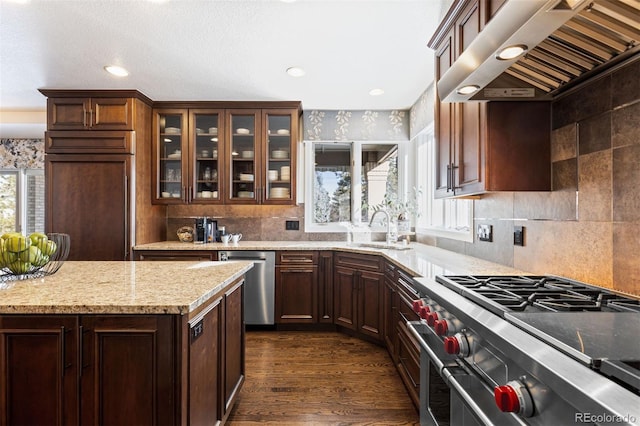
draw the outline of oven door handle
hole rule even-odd
[[[428,355],[432,363],[441,376],[444,368],[444,364],[433,351],[426,343],[420,335],[420,334],[413,322],[407,322],[408,329],[411,333],[417,340],[420,344],[421,349],[425,351]]]
[[[495,423],[494,420],[489,417],[478,404],[475,398],[472,397],[466,390],[463,384],[458,379],[459,374],[454,374],[447,368],[443,368],[442,375],[445,379],[464,401],[465,405],[472,411],[479,421],[480,421],[485,425],[490,426],[503,425],[505,419],[501,419],[501,423]],[[509,419],[515,424],[524,426],[528,423],[524,423],[519,417],[512,415]],[[467,373],[462,373],[466,376],[470,374]]]

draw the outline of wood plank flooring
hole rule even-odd
[[[258,424],[305,425],[419,425],[419,416],[385,348],[336,332],[262,331],[246,331],[246,380],[237,402],[228,419],[227,425],[234,426]]]

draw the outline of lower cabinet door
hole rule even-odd
[[[334,275],[334,310],[335,324],[352,330],[356,330],[357,312],[357,271],[350,268],[336,267]]]
[[[173,325],[171,316],[82,316],[80,335],[82,373],[81,380],[81,423],[88,425],[169,425],[176,424],[175,390],[171,372],[174,367],[174,338]]]
[[[318,280],[317,267],[311,266],[301,266],[297,267],[288,266],[284,267],[276,267],[276,323],[314,323],[318,322],[318,305],[317,301],[318,287]]]
[[[245,333],[243,304],[244,290],[244,284],[242,282],[227,291],[224,297],[224,329],[223,333],[224,347],[223,370],[224,377],[223,381],[224,385],[223,393],[224,397],[224,412],[223,417],[227,416],[235,401],[241,388],[245,378]]]
[[[363,334],[382,340],[383,321],[382,296],[384,285],[384,274],[365,271],[360,271],[359,276],[358,309],[358,331]]]
[[[0,425],[78,425],[77,374],[78,370],[76,341],[78,326],[77,317],[14,316],[0,316]]]

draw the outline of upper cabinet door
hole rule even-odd
[[[134,99],[130,98],[56,98],[48,98],[48,130],[133,130],[134,122]]]
[[[226,114],[227,122],[228,147],[226,154],[228,189],[226,201],[230,203],[255,204],[260,203],[262,196],[262,183],[260,179],[261,170],[259,160],[262,154],[260,140],[261,119],[259,110],[228,110]]]
[[[155,180],[153,200],[173,204],[187,202],[189,192],[187,187],[188,173],[188,128],[187,124],[188,120],[187,110],[159,110],[154,113],[153,122],[153,156],[154,160],[152,170]]]
[[[224,169],[223,165],[225,156],[224,137],[224,115],[222,110],[190,110],[189,117],[190,128],[189,141],[189,163],[190,169],[189,174],[191,183],[190,188],[190,201],[196,203],[216,203],[224,199],[223,191],[224,187],[223,183]]]
[[[296,138],[298,133],[297,128],[298,123],[297,116],[294,112],[273,110],[263,110],[262,114],[264,126],[263,136],[266,141],[263,153],[263,160],[265,164],[262,180],[265,182],[263,203],[272,204],[290,204],[295,201],[296,153],[297,142]]]

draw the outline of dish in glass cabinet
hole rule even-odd
[[[179,134],[180,132],[180,128],[174,127],[166,127],[165,129],[165,133],[170,134]]]
[[[211,127],[208,129],[209,133],[209,134],[216,135],[217,135],[218,131],[218,128],[216,127]]]
[[[276,133],[279,135],[289,135],[290,133],[291,132],[287,129],[278,129]]]
[[[250,130],[245,128],[237,128],[236,131],[237,134],[246,135],[250,134]]]

